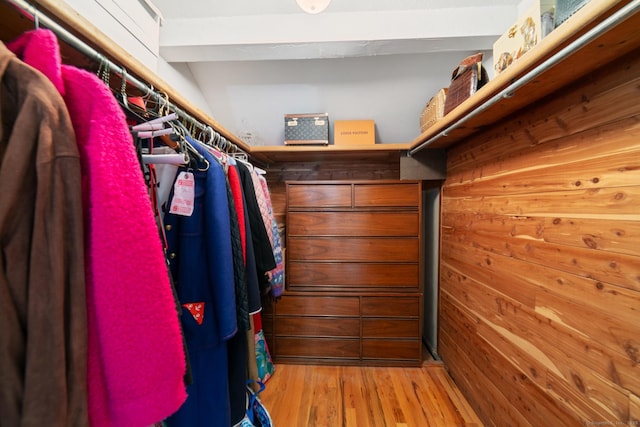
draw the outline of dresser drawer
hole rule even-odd
[[[360,322],[359,318],[335,318],[325,317],[321,318],[305,317],[282,317],[277,319],[277,328],[279,336],[294,336],[317,337],[351,337],[358,338],[360,334]]]
[[[358,359],[360,356],[360,339],[320,338],[300,338],[276,337],[277,357],[305,357],[338,358],[349,358]]]
[[[387,236],[394,237],[418,237],[420,222],[418,212],[379,212],[335,211],[333,212],[289,212],[287,218],[287,236],[328,236],[383,237]]]
[[[362,318],[362,338],[420,338],[420,324],[419,319],[390,319],[366,318]]]
[[[290,315],[321,316],[359,316],[359,297],[343,297],[321,296],[308,297],[304,296],[292,296],[284,295],[276,302],[276,316]],[[275,323],[279,322],[278,318]]]
[[[287,185],[287,200],[289,208],[326,207],[351,207],[352,203],[352,186],[349,184],[323,184],[309,185],[304,184],[300,185]]]
[[[361,310],[362,316],[375,317],[419,317],[420,313],[420,296],[391,297],[377,296],[364,296],[362,299],[362,305]]]
[[[396,184],[354,184],[354,207],[419,207],[421,194],[419,185],[416,183],[400,183]]]
[[[381,359],[399,359],[420,361],[421,357],[421,342],[418,340],[394,340],[372,339],[362,339],[362,358]]]
[[[346,262],[335,263],[323,262],[306,262],[287,260],[287,282],[290,287],[320,288],[324,287],[353,288],[366,288],[372,290],[387,288],[399,289],[400,288],[417,290],[419,282],[419,267],[417,263],[407,264]]]
[[[306,260],[315,261],[329,261],[333,260],[346,261],[387,262],[418,262],[419,256],[418,238],[369,238],[347,237],[340,239],[325,237],[290,237],[287,241],[287,254],[290,261]]]

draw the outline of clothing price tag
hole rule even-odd
[[[194,180],[193,173],[182,171],[178,176],[174,184],[174,193],[170,207],[170,213],[185,216],[191,216],[193,212],[194,208],[195,181]]]

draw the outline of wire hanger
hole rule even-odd
[[[37,6],[34,4],[32,4],[31,7],[33,10],[31,13],[34,19],[34,29],[37,30],[40,28],[39,17]]]
[[[162,129],[164,128],[164,123],[170,122],[177,119],[178,115],[175,113],[170,113],[170,114],[152,119],[131,127],[131,131],[150,131]]]
[[[178,120],[167,122],[176,130],[176,134],[178,138],[178,143],[182,152],[188,152],[192,161],[190,164],[196,163],[193,167],[199,171],[206,171],[209,169],[210,165],[209,161],[190,143],[186,137],[188,131],[184,125]]]
[[[126,81],[127,73],[125,68],[121,66],[121,84],[120,91],[121,101],[126,109],[131,111],[131,110],[128,103],[128,96],[126,92]]]
[[[110,87],[110,67],[109,62],[105,56],[100,54],[100,60],[99,67],[97,73],[98,78],[100,78],[107,87]]]

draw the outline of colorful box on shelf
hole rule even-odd
[[[335,120],[333,126],[334,130],[333,135],[333,141],[334,145],[370,145],[375,144],[375,120]]]
[[[284,141],[285,145],[328,145],[329,141],[329,121],[327,113],[317,113],[313,114],[288,114],[284,116],[285,136]]]
[[[552,15],[556,4],[556,0],[534,0],[533,5],[523,14],[518,19],[493,45],[493,62],[495,75],[499,74],[539,43],[541,39],[554,29]],[[552,20],[549,22],[550,15]]]

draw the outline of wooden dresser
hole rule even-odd
[[[421,324],[422,290],[421,283],[421,183],[417,181],[386,180],[382,181],[299,181],[286,183],[287,207],[286,216],[286,269],[287,291],[267,311],[273,314],[273,330],[272,351],[277,361],[293,363],[380,364],[412,365],[422,363]]]

